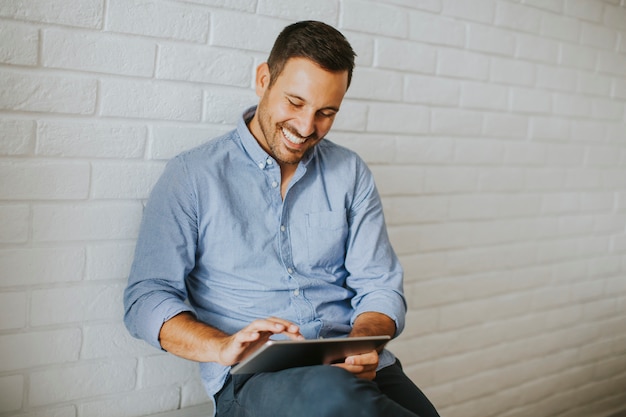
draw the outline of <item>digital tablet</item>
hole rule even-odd
[[[256,351],[231,369],[231,374],[245,374],[261,372],[271,372],[289,368],[342,362],[348,356],[365,353],[382,347],[390,340],[390,336],[371,336],[363,337],[298,340],[269,340]]]

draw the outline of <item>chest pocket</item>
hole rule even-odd
[[[348,225],[345,211],[330,211],[326,212],[315,212],[306,214],[306,224],[307,242],[309,262],[315,266],[337,267],[343,264],[345,256],[346,241],[348,234]]]

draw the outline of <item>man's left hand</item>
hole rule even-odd
[[[344,369],[350,372],[356,376],[363,379],[372,380],[376,377],[376,371],[379,360],[378,351],[374,350],[363,354],[350,356],[346,358],[344,363],[337,364],[333,365]]]

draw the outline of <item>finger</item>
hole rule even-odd
[[[345,363],[351,365],[359,365],[366,366],[370,365],[377,366],[379,361],[379,356],[376,350],[371,351],[362,354],[349,356],[345,359]]]

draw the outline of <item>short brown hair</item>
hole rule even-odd
[[[270,87],[274,83],[283,70],[286,63],[290,58],[307,58],[326,70],[334,72],[348,71],[348,87],[350,84],[356,55],[347,39],[336,29],[322,22],[316,21],[302,21],[286,26],[278,36],[271,51],[267,62],[270,73]]]

